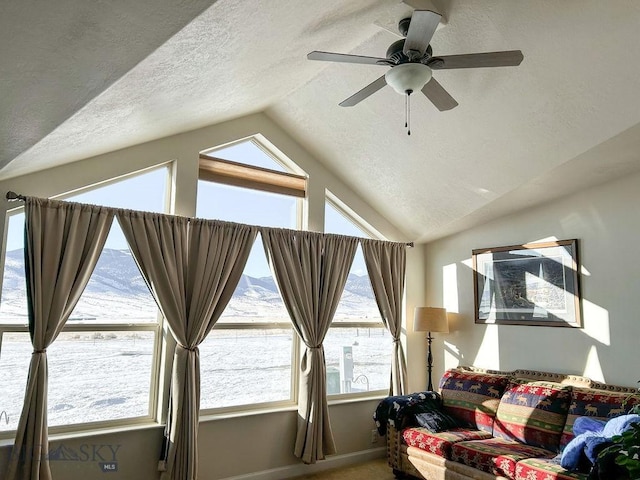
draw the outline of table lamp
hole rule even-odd
[[[432,366],[433,360],[431,348],[432,340],[431,332],[439,332],[448,333],[449,331],[447,320],[446,308],[424,307],[416,307],[414,315],[414,331],[428,332],[427,336],[428,346],[427,362],[428,378],[428,385],[427,390],[433,391],[432,378]]]

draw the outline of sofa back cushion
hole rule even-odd
[[[461,371],[453,369],[445,372],[440,382],[440,391],[444,407],[447,412],[471,427],[491,433],[493,426],[493,422],[500,399],[509,380],[507,375]]]
[[[562,449],[574,438],[573,427],[576,419],[582,416],[605,421],[615,417],[627,413],[629,409],[635,405],[640,404],[640,394],[631,394],[628,392],[607,391],[593,388],[580,388],[574,387],[572,394],[566,423],[561,436],[560,447]]]
[[[497,437],[514,440],[553,451],[558,451],[561,434],[566,420],[571,398],[572,387],[552,382],[537,381],[522,383],[514,381],[507,388],[499,403],[493,430],[493,435]]]

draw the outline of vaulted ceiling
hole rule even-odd
[[[184,3],[171,0],[57,0],[53,2],[10,0],[0,2],[0,180],[257,112],[265,113],[410,238],[425,241],[640,169],[640,2],[629,0],[514,1],[510,0],[346,0],[300,1],[196,0]],[[305,54],[317,50],[383,57],[389,45],[400,37],[393,31],[398,20],[412,12],[412,6],[437,11],[444,17],[431,42],[434,54],[443,55],[520,49],[525,58],[519,67],[438,70],[433,75],[460,104],[452,110],[441,113],[422,95],[411,96],[411,137],[404,128],[404,98],[387,86],[354,107],[344,108],[337,104],[384,73],[386,67],[308,61]]]

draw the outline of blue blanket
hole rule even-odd
[[[611,444],[611,438],[628,430],[633,423],[640,423],[640,415],[634,414],[620,415],[605,422],[587,417],[580,417],[576,419],[573,427],[573,431],[576,436],[567,444],[562,453],[560,465],[567,470],[574,471],[578,469],[583,453],[591,464],[595,464],[599,451],[607,444]]]

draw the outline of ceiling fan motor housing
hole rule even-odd
[[[412,59],[407,56],[403,51],[404,47],[405,39],[401,39],[392,43],[388,48],[386,54],[386,58],[392,63],[396,65],[409,62],[422,63],[426,64],[429,59],[432,55],[432,49],[430,45],[428,45],[424,55],[421,57]]]

